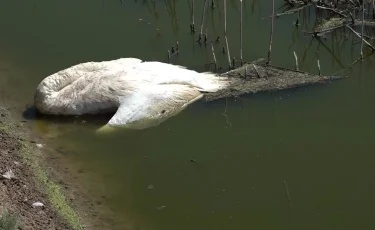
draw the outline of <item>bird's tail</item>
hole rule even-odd
[[[215,92],[228,87],[230,84],[230,80],[229,78],[224,76],[220,76],[214,73],[208,72],[204,72],[199,74],[199,75],[195,80],[198,87],[201,88],[201,91],[208,92]]]

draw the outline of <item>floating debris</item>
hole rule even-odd
[[[148,189],[153,189],[154,187],[152,184],[148,186]]]
[[[35,202],[31,205],[35,208],[38,207],[42,207],[45,205],[43,203],[39,202]]]
[[[164,206],[161,206],[156,209],[161,210],[167,207],[163,205]]]
[[[43,148],[43,144],[37,144],[35,145],[39,148]]]

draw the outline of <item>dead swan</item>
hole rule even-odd
[[[180,112],[190,104],[202,98],[204,92],[214,92],[228,85],[228,78],[220,77],[212,73],[199,73],[181,66],[157,62],[147,62],[134,58],[122,58],[117,60],[97,62],[88,62],[79,64],[53,74],[45,78],[38,86],[35,93],[35,106],[40,113],[51,115],[72,115],[95,114],[106,112],[116,112],[110,120],[101,130],[107,130],[112,127],[124,127],[134,129],[142,129],[157,125]]]

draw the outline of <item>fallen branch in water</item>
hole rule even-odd
[[[349,26],[347,25],[346,27],[352,31],[357,37],[361,38],[363,42],[365,42],[371,49],[373,53],[375,50],[375,48],[362,37],[364,36],[362,36],[357,32]]]
[[[345,18],[349,17],[348,16],[344,14],[345,13],[339,11],[335,9],[322,6],[317,5],[316,7],[320,9],[327,10],[334,12],[339,15]]]
[[[266,64],[266,60],[262,59],[254,62],[245,64],[241,67],[222,74],[222,76],[230,77],[232,82],[231,86],[217,92],[205,94],[204,99],[206,102],[229,97],[237,97],[244,94],[253,94],[261,92],[273,91],[293,88],[316,84],[325,84],[335,80],[346,78],[345,76],[321,76],[291,69],[274,66]]]

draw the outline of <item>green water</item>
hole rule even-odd
[[[375,197],[374,114],[375,86],[373,56],[342,73],[351,77],[331,84],[248,96],[209,103],[197,102],[182,113],[156,127],[141,131],[122,132],[103,137],[93,135],[93,131],[105,123],[109,118],[88,119],[86,123],[72,119],[57,119],[47,120],[25,116],[34,123],[35,131],[46,138],[50,144],[66,150],[64,158],[85,172],[90,180],[81,181],[92,191],[92,197],[106,197],[96,209],[107,209],[114,213],[111,229],[174,230],[208,229],[217,230],[270,229],[373,229]],[[136,57],[146,60],[167,61],[167,51],[179,40],[181,54],[170,61],[200,71],[210,70],[208,64],[212,59],[211,46],[199,45],[189,31],[190,13],[188,1],[163,1],[67,0],[16,0],[0,2],[0,77],[1,96],[17,101],[20,114],[33,102],[33,93],[37,85],[45,76],[80,62],[109,60],[122,57]],[[316,60],[317,48],[323,74],[331,74],[350,64],[358,57],[360,48],[358,40],[344,39],[341,32],[328,37],[320,43],[301,32],[311,30],[314,11],[301,14],[301,26],[296,29],[293,25],[296,14],[276,19],[272,55],[272,64],[294,68],[293,50],[298,54],[301,69],[317,73]],[[267,55],[269,38],[271,1],[246,0],[244,10],[244,59],[250,61]],[[239,1],[228,1],[228,37],[232,56],[239,57]],[[223,7],[221,1],[214,10],[208,9],[208,32],[210,41],[223,34]],[[227,67],[226,56],[221,53],[224,38],[215,46],[219,66]],[[196,1],[195,24],[199,33],[203,1]],[[276,2],[276,9],[283,4],[281,0]]]

